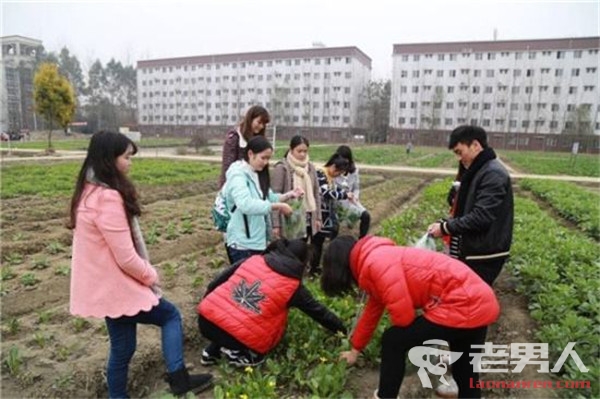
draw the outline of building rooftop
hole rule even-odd
[[[318,57],[357,57],[366,67],[371,68],[372,59],[354,45],[347,47],[318,47],[306,49],[278,50],[272,51],[252,52],[208,55],[159,59],[149,60],[140,60],[137,64],[137,68],[170,66],[233,62],[262,61],[266,60],[285,59],[311,58]]]
[[[583,37],[579,38],[566,38],[546,39],[524,40],[507,40],[485,41],[451,42],[421,43],[401,44],[393,44],[393,55],[403,54],[445,53],[495,52],[510,51],[533,51],[595,49],[600,48],[600,37]]]

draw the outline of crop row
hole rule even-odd
[[[592,390],[565,390],[561,395],[572,396],[597,397],[599,393],[600,360],[597,335],[600,322],[600,270],[598,261],[600,253],[597,244],[582,234],[562,226],[530,200],[517,197],[515,207],[515,224],[511,259],[507,266],[519,279],[519,291],[528,297],[531,316],[539,324],[535,335],[538,340],[549,344],[549,358],[555,362],[569,342],[577,342],[576,350],[583,362],[590,369],[589,373],[583,373],[570,361],[566,362],[560,374],[560,378],[578,381],[587,380],[592,382]],[[449,180],[428,186],[417,205],[397,217],[387,220],[382,226],[382,232],[400,244],[412,244],[433,218],[443,216],[445,211],[443,199],[448,187]]]
[[[548,181],[529,179],[523,179],[520,183],[521,187],[532,192],[537,197],[543,200],[553,207],[562,217],[574,223],[589,236],[595,239],[600,239],[600,196],[592,192],[586,190],[570,182]]]

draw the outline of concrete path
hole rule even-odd
[[[438,168],[423,168],[406,166],[386,165],[375,165],[357,164],[360,170],[367,171],[378,171],[401,172],[412,174],[422,174],[433,175],[443,177],[456,175],[456,169]],[[0,164],[16,162],[36,162],[50,160],[67,160],[84,159],[86,151],[57,151],[56,155],[50,156],[14,157],[5,155],[3,150],[0,160]],[[163,158],[217,163],[221,162],[221,156],[183,155],[178,155],[158,149],[143,149],[135,156],[143,158]],[[579,176],[555,175],[540,175],[521,173],[516,173],[512,169],[507,168],[512,179],[519,179],[523,178],[578,182],[593,183],[600,184],[600,178]],[[41,153],[44,151],[36,150],[18,150],[24,152]]]

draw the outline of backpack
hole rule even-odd
[[[226,198],[222,188],[217,194],[211,210],[211,216],[213,220],[213,224],[218,231],[225,233],[227,229],[228,224],[231,218],[231,213],[235,212],[237,207],[235,204],[230,211],[226,202]],[[247,216],[244,213],[243,218],[244,218],[245,230],[247,238],[250,238],[249,227]]]

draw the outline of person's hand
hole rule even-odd
[[[353,365],[357,360],[358,356],[360,352],[354,349],[349,350],[351,351],[345,351],[341,352],[340,356],[340,360],[343,359],[350,365]]]
[[[355,203],[355,199],[354,194],[353,192],[348,192],[347,195],[347,197],[350,202]]]
[[[321,230],[322,226],[322,222],[320,221],[316,221],[315,224],[315,228],[317,232]]]
[[[293,212],[293,210],[290,205],[289,205],[285,203],[281,202],[282,203],[278,203],[274,204],[273,209],[278,211],[285,216],[290,216]]]
[[[279,239],[280,237],[280,228],[278,227],[272,229],[272,234],[274,239]]]
[[[427,231],[432,237],[437,238],[441,237],[443,236],[443,232],[441,228],[441,223],[439,222],[435,222],[428,227]]]
[[[304,190],[300,187],[296,187],[292,192],[292,198],[296,199],[297,198],[301,198],[304,194]]]

